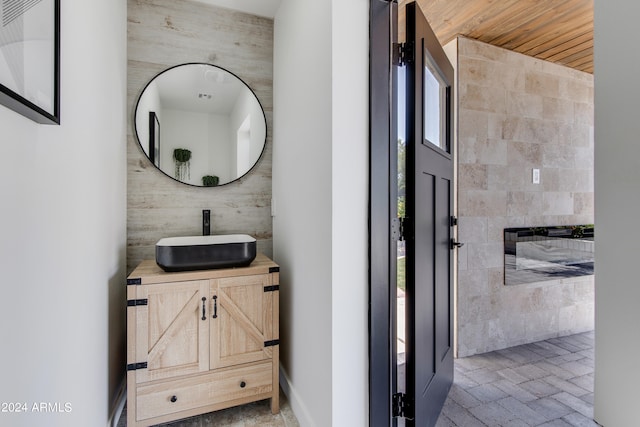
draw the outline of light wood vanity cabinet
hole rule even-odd
[[[144,261],[132,272],[127,281],[127,426],[148,426],[255,401],[270,398],[272,413],[279,412],[279,385],[278,378],[279,356],[278,312],[279,304],[279,267],[264,255],[259,254],[250,266],[242,268],[167,273],[161,270],[153,260]]]

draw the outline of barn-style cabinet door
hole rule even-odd
[[[210,353],[211,369],[267,360],[272,360],[274,348],[278,343],[277,310],[279,286],[272,283],[278,273],[215,279],[211,281],[210,296],[212,303],[212,316],[210,330]]]
[[[208,313],[210,280],[189,281],[136,286],[137,299],[132,301],[136,306],[136,360],[146,362],[146,369],[140,365],[136,370],[137,383],[209,371],[209,347],[210,325]]]

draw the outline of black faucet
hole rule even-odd
[[[203,216],[202,221],[202,232],[203,236],[211,235],[210,234],[210,210],[207,209],[202,211]]]

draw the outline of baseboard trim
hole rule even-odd
[[[285,395],[286,395],[290,405],[301,427],[316,427],[316,425],[313,421],[305,405],[300,398],[286,372],[282,365],[280,363],[279,376],[280,386]]]
[[[110,415],[107,425],[107,427],[116,427],[122,414],[126,401],[127,394],[126,393],[126,373],[119,388],[119,391],[115,400],[116,404],[115,407]]]

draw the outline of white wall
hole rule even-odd
[[[280,352],[282,368],[289,380],[289,399],[301,426],[330,426],[332,411],[332,316],[332,195],[331,162],[332,158],[331,75],[331,2],[326,0],[284,0],[274,20],[274,66],[273,199],[276,214],[273,220],[273,240],[274,260],[281,265],[281,289]]]
[[[208,157],[209,161],[208,167],[203,175],[213,175],[219,177],[219,183],[226,183],[235,179],[235,168],[233,163],[235,160],[235,149],[234,147],[235,133],[229,123],[229,117],[226,115],[211,113],[208,118],[209,128],[209,134],[207,147],[209,151]],[[199,185],[202,185],[201,176]]]
[[[2,164],[0,168],[0,236],[0,282],[3,288],[0,303],[0,340],[2,347],[0,358],[0,402],[27,402],[30,411],[32,403],[71,404],[71,413],[0,413],[0,425],[16,427],[68,427],[105,426],[120,382],[124,377],[125,340],[124,336],[125,306],[126,181],[125,136],[126,70],[126,1],[61,1],[61,126],[38,125],[0,105]]]
[[[255,95],[248,89],[242,87],[235,105],[230,115],[231,140],[234,147],[237,144],[236,133],[248,116],[250,117],[250,144],[249,149],[250,165],[255,164],[262,152],[263,145],[265,140],[265,119],[260,105],[256,100]],[[236,170],[236,175],[244,175],[249,169]],[[234,156],[233,160],[235,163],[236,159]]]
[[[178,148],[187,149],[192,152],[190,163],[190,174],[182,181],[195,185],[202,185],[202,176],[211,174],[220,168],[212,168],[212,151],[220,155],[217,160],[226,167],[217,174],[221,178],[221,182],[228,182],[229,175],[227,163],[228,159],[223,150],[219,151],[218,143],[213,151],[211,141],[229,141],[230,135],[227,116],[171,109],[163,109],[161,125],[161,160],[162,170],[171,177],[175,177],[175,164],[173,158],[174,149]]]
[[[333,0],[332,17],[332,133],[332,275],[333,292],[332,297],[332,350],[333,368],[332,372],[333,426],[368,426],[368,405],[369,401],[368,372],[368,299],[369,293],[368,266],[369,137],[369,0],[338,1]]]
[[[636,52],[637,33],[635,29],[640,10],[640,3],[632,0],[595,0],[595,218],[597,229],[596,256],[596,321],[595,420],[606,427],[638,425],[638,403],[640,399],[640,371],[637,363],[640,352],[638,329],[640,322],[640,290],[637,264],[640,251],[640,232],[637,226],[637,219],[640,215],[640,121],[638,117],[638,101],[640,97],[640,85],[637,81],[640,59]]]
[[[276,214],[274,218],[274,258],[281,266],[281,349],[282,367],[291,404],[302,426],[368,426],[368,340],[367,317],[368,285],[367,273],[368,161],[368,1],[360,0],[351,2],[284,0],[275,18],[274,41],[274,134],[273,191]]]

